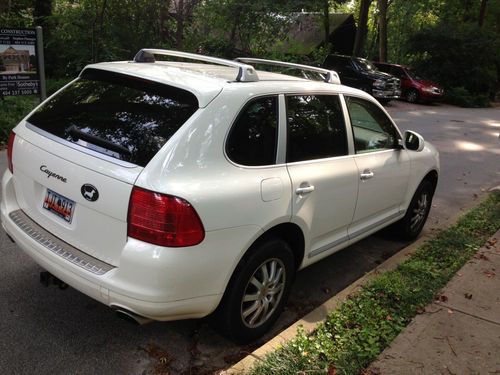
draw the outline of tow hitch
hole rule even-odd
[[[64,283],[64,282],[48,272],[49,271],[43,271],[41,272],[40,273],[40,282],[46,287],[50,286],[51,285],[55,285],[59,287],[59,289],[63,290],[67,288],[68,288],[68,284]]]

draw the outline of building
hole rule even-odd
[[[5,51],[0,53],[0,66],[3,66],[2,70],[9,73],[18,73],[27,71],[30,67],[30,54],[28,50],[19,50],[9,46]]]
[[[286,15],[290,20],[285,39],[269,47],[269,51],[303,55],[309,55],[316,49],[321,46],[325,46],[324,15],[320,13],[311,13],[304,12]],[[352,14],[333,13],[335,14],[329,14],[329,25],[328,48],[331,52],[348,55],[352,54],[356,32],[356,26],[354,18]]]

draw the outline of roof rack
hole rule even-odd
[[[322,68],[305,65],[286,62],[281,61],[261,59],[255,58],[247,58],[239,57],[234,60],[238,61],[251,64],[251,63],[258,64],[275,66],[279,66],[291,68],[296,68],[305,71],[320,73],[325,75],[324,82],[334,84],[341,84],[340,79],[336,71],[329,70]]]
[[[242,82],[252,82],[260,80],[254,68],[250,65],[240,62],[218,58],[197,54],[171,50],[157,49],[141,49],[135,56],[133,61],[139,63],[153,63],[156,61],[154,55],[172,56],[192,60],[200,61],[231,67],[238,68],[238,73],[235,80]]]

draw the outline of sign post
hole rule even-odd
[[[0,28],[0,96],[33,95],[39,95],[40,100],[44,100],[46,96],[45,73],[44,68],[42,28],[38,27],[35,29],[26,29]]]

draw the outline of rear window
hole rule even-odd
[[[27,119],[30,124],[65,140],[123,161],[145,166],[159,150],[192,115],[198,108],[197,98],[188,91],[135,77],[93,69],[86,69],[79,79],[46,103]]]

